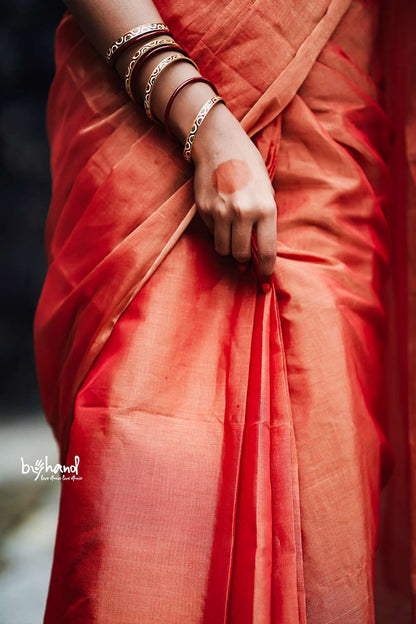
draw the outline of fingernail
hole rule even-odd
[[[261,281],[259,281],[259,286],[264,293],[268,293],[272,285],[270,281],[266,279],[267,280]]]
[[[260,285],[262,291],[265,293],[269,292],[271,287],[273,276],[271,275],[259,275],[259,287]]]
[[[262,288],[263,293],[266,293],[270,291],[271,287],[271,283],[269,282],[261,282],[260,284],[261,290]]]

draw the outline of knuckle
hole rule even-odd
[[[259,211],[262,216],[273,216],[275,215],[277,211],[276,209],[276,205],[274,201],[264,201],[266,202],[262,202],[259,206]]]
[[[249,197],[243,192],[240,191],[239,193],[236,193],[229,197],[229,204],[232,210],[245,210],[249,204]]]
[[[234,201],[231,206],[232,212],[234,217],[238,220],[243,220],[251,217],[255,214],[252,208],[247,202],[239,201]]]
[[[216,218],[222,219],[226,219],[228,215],[228,210],[225,204],[221,202],[218,202],[214,205],[213,209],[213,213]]]
[[[211,213],[211,208],[209,204],[205,202],[201,202],[197,204],[198,210],[201,214],[206,215],[212,214]]]
[[[247,219],[256,220],[262,217],[270,217],[276,215],[276,205],[274,201],[245,201],[241,199],[232,201],[230,208],[231,208],[233,215],[237,220],[242,220]]]

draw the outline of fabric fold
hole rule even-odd
[[[146,258],[145,246],[148,234],[139,227],[134,238],[128,240],[128,249],[131,256],[131,262],[124,260],[126,269],[136,263],[146,268],[138,274],[131,271],[127,276],[130,285],[125,288],[126,294],[115,310],[106,317],[107,310],[102,312],[99,324],[95,321],[97,335],[91,340],[81,345],[81,331],[71,332],[64,330],[60,319],[62,338],[74,338],[71,347],[73,357],[67,357],[67,351],[61,364],[60,383],[53,382],[51,372],[47,373],[43,367],[49,366],[56,368],[56,362],[52,362],[51,353],[45,356],[41,353],[42,346],[48,341],[42,333],[48,330],[48,313],[45,308],[46,317],[42,318],[44,312],[43,297],[48,296],[48,309],[55,292],[62,292],[63,286],[59,285],[59,273],[54,274],[53,265],[47,277],[44,290],[49,290],[47,295],[41,295],[34,322],[35,342],[35,351],[40,354],[37,358],[38,376],[46,414],[60,444],[61,460],[64,464],[68,440],[68,435],[75,396],[85,373],[97,355],[108,334],[125,307],[139,291],[140,287],[149,277],[173,246],[195,214],[196,208],[191,199],[179,201],[175,198],[166,208],[162,207],[160,216],[162,228],[152,227],[152,237],[147,239],[151,256]],[[321,27],[314,31],[306,41],[305,50],[311,64],[319,53],[348,6],[346,0],[337,0],[332,3],[333,9],[330,13],[331,19],[325,18]],[[282,98],[282,106],[275,107],[275,92],[279,90],[279,83],[274,83],[263,96],[261,107],[249,117],[243,118],[242,124],[249,136],[260,130],[255,125],[262,109],[273,107],[275,119],[285,102]],[[60,28],[64,37],[68,36],[69,44],[73,47],[76,33],[80,29],[67,11]],[[86,296],[90,297],[102,285],[107,284],[106,269],[105,263],[99,265],[99,270],[86,292]],[[306,74],[303,70],[296,75],[296,70],[291,70],[290,90],[284,96],[288,99],[298,89]],[[62,379],[70,361],[76,361],[80,371],[75,376],[72,369],[68,374],[75,383],[69,391],[67,382]],[[102,73],[107,77],[107,68],[102,68],[102,61],[91,51],[89,59],[97,74]],[[165,137],[153,127],[150,133],[153,147],[156,141],[162,143],[165,151]],[[61,398],[47,399],[47,393],[52,387],[57,392],[69,393]],[[62,43],[56,46],[61,58],[67,58],[67,53]],[[51,208],[48,217],[47,232],[54,220],[54,212]],[[297,54],[295,68],[302,66],[303,54]],[[179,155],[176,149],[176,157],[170,161],[170,166],[179,165]],[[66,119],[70,119],[69,113],[60,117],[58,124],[66,123]],[[57,76],[61,77],[60,59],[57,57]],[[53,241],[48,233],[49,246],[53,249]],[[75,112],[75,120],[80,114],[81,106]],[[70,70],[66,64],[66,71],[75,74],[77,70]],[[124,93],[117,99],[124,104]],[[72,252],[79,253],[77,246],[73,245]],[[50,125],[51,141],[55,131]],[[71,266],[73,260],[67,260],[65,266]],[[140,253],[138,257],[132,258],[135,250]],[[109,295],[114,302],[113,292],[109,288]],[[54,86],[54,91],[59,92],[59,84]],[[137,122],[146,127],[137,115]],[[55,109],[51,104],[49,110],[52,114]],[[153,219],[158,219],[157,211],[153,214]],[[84,95],[89,103],[93,98]],[[82,47],[77,44],[77,48],[82,54]],[[159,237],[156,246],[155,232]],[[118,174],[121,178],[123,174],[118,169]],[[107,265],[110,271],[111,258]],[[100,270],[105,272],[101,278]],[[319,36],[314,37],[318,29]],[[55,210],[62,211],[62,206]],[[59,265],[57,258],[53,261]],[[87,357],[86,364],[82,362]],[[192,174],[188,168],[188,175]]]
[[[260,294],[254,276],[240,274],[233,259],[219,256],[195,207],[191,166],[184,164],[179,146],[167,139],[125,95],[120,81],[91,47],[72,16],[66,12],[56,34],[56,74],[49,94],[48,118],[53,186],[45,240],[49,268],[34,319],[36,365],[44,410],[59,445],[61,463],[69,463],[74,454],[81,456],[83,482],[62,484],[60,512],[45,624],[77,622],[132,624],[138,622],[261,624],[373,624],[376,620],[374,600],[375,554],[379,538],[380,491],[390,482],[396,461],[384,427],[388,419],[382,368],[387,321],[382,295],[392,254],[389,245],[389,161],[393,137],[372,63],[378,22],[378,3],[344,0],[288,1],[270,9],[268,0],[180,2],[155,2],[175,37],[214,83],[261,153],[274,188],[278,212],[277,260],[271,291]],[[377,624],[389,623],[385,610]]]

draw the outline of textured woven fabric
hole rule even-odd
[[[63,481],[57,538],[44,623],[159,624],[359,624],[388,624],[394,607],[398,624],[411,624],[409,551],[394,563],[401,573],[392,581],[386,570],[403,535],[393,510],[395,491],[386,500],[377,582],[381,594],[375,606],[376,551],[380,536],[380,496],[392,484],[398,449],[387,435],[396,408],[386,382],[386,359],[390,304],[384,294],[392,261],[391,160],[394,149],[394,126],[379,86],[379,4],[374,2],[337,0],[270,3],[266,0],[172,2],[155,3],[172,33],[222,95],[262,153],[276,192],[278,241],[276,266],[271,292],[260,295],[253,276],[240,273],[233,258],[219,256],[193,202],[192,167],[183,162],[180,146],[168,139],[125,94],[120,79],[95,52],[68,11],[56,33],[56,74],[49,94],[48,115],[53,193],[45,231],[49,267],[34,322],[37,369],[44,410],[61,449],[61,462],[69,465],[78,454],[81,481]]]

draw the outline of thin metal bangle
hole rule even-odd
[[[152,115],[151,108],[151,97],[155,83],[160,75],[172,64],[179,61],[184,61],[190,63],[198,70],[196,63],[191,58],[179,54],[171,55],[163,59],[154,69],[150,75],[145,88],[143,100],[145,111],[148,117],[154,121],[156,121],[161,124],[162,123]]]
[[[125,90],[131,99],[136,102],[136,98],[132,92],[131,85],[134,79],[134,75],[144,61],[144,57],[149,51],[162,46],[170,45],[175,50],[182,51],[179,44],[166,39],[157,39],[152,41],[151,41],[140,48],[132,57],[127,68],[124,80]]]
[[[208,79],[201,76],[195,76],[187,79],[178,85],[171,95],[165,109],[164,122],[166,132],[169,137],[174,138],[170,129],[169,118],[170,111],[174,101],[176,97],[182,89],[186,86],[190,84],[197,83],[205,83],[209,85],[218,96],[218,92],[214,84]]]
[[[173,37],[169,31],[168,26],[163,23],[152,23],[146,24],[134,28],[120,37],[110,45],[106,52],[105,59],[110,66],[113,66],[117,57],[124,51],[132,45],[143,39],[151,37],[157,34],[169,35]]]
[[[191,156],[193,144],[198,130],[204,120],[211,109],[219,102],[225,102],[223,98],[219,96],[213,96],[202,106],[195,118],[185,142],[183,150],[183,156],[186,161],[191,161]]]

